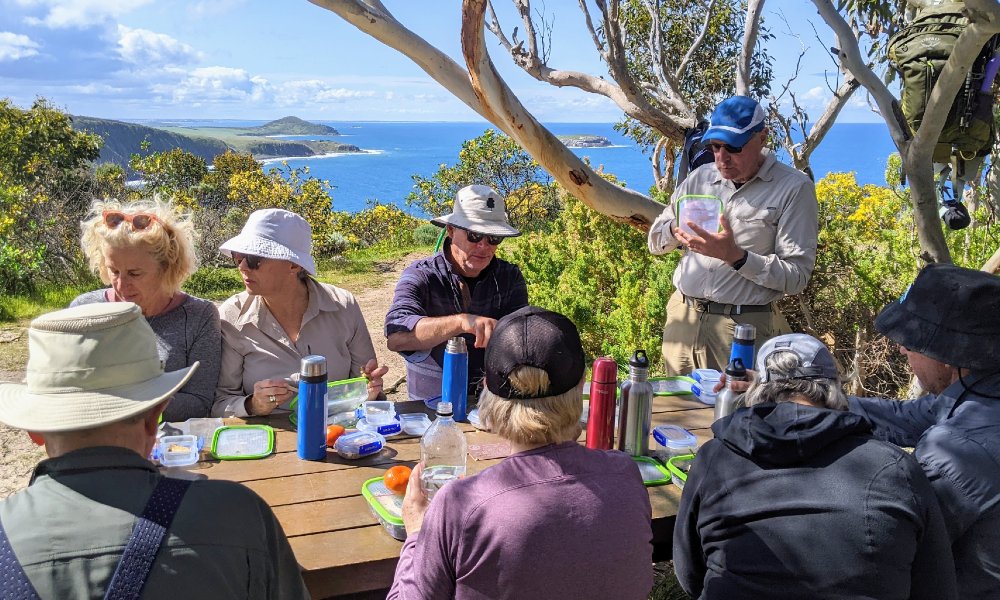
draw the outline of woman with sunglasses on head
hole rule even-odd
[[[179,370],[199,361],[201,365],[195,374],[175,395],[164,411],[163,418],[168,421],[182,421],[190,418],[207,417],[211,412],[220,366],[221,335],[218,311],[212,302],[181,292],[181,286],[197,269],[195,250],[195,231],[188,215],[183,214],[172,204],[155,199],[129,204],[108,200],[95,202],[87,219],[82,222],[82,247],[92,269],[108,287],[83,294],[72,301],[71,306],[100,302],[132,302],[138,305],[157,337],[158,350],[167,370]]]
[[[278,209],[263,209],[251,214],[240,234],[224,243],[219,252],[231,258],[240,271],[246,290],[228,299],[220,308],[223,335],[222,368],[213,411],[214,416],[236,416],[267,415],[296,396],[297,388],[292,382],[297,378],[301,358],[312,354],[326,356],[329,381],[365,375],[368,379],[369,397],[373,399],[382,392],[382,377],[388,368],[378,366],[373,345],[360,309],[354,297],[347,291],[315,280],[316,268],[311,252],[311,228],[304,218],[294,212]]]

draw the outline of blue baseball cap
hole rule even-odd
[[[761,131],[765,124],[765,112],[758,102],[746,96],[734,96],[725,100],[718,105],[711,116],[710,126],[702,138],[703,142],[717,140],[725,144],[740,148],[744,146],[754,134]]]

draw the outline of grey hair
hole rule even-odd
[[[794,379],[788,378],[791,372],[802,365],[798,356],[792,352],[776,352],[767,357],[766,364],[760,367],[769,371],[771,381],[762,383],[757,380],[751,385],[744,398],[745,405],[750,406],[765,403],[792,402],[795,396],[800,395],[816,406],[836,410],[848,410],[848,402],[846,396],[842,390],[840,379],[824,378]]]

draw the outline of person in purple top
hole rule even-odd
[[[637,466],[629,456],[617,451],[590,450],[578,444],[585,366],[578,331],[565,316],[529,305],[498,321],[485,352],[485,390],[479,404],[480,417],[489,429],[511,443],[513,455],[475,475],[446,484],[430,502],[416,483],[408,485],[403,504],[403,518],[407,534],[388,599],[416,598],[549,600],[553,598],[645,600],[653,584],[651,506]],[[412,473],[410,482],[419,482],[421,466]]]
[[[527,286],[519,267],[494,256],[503,238],[519,236],[520,232],[509,224],[503,198],[490,187],[472,184],[456,192],[453,213],[433,219],[431,223],[446,228],[447,237],[440,252],[430,257],[416,261],[405,269],[396,287],[393,300],[385,319],[385,331],[388,349],[400,353],[407,361],[408,394],[411,399],[424,401],[433,408],[440,394],[444,351],[447,341],[456,336],[464,336],[469,353],[469,397],[475,397],[482,378],[484,351],[498,319],[528,304]]]

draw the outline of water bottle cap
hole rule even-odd
[[[301,359],[300,375],[308,377],[327,375],[327,366],[326,357],[319,355],[309,355]]]
[[[466,340],[459,336],[457,336],[450,339],[447,343],[446,348],[446,352],[451,353],[467,353],[467,347]]]
[[[453,407],[451,402],[442,401],[437,404],[436,412],[440,416],[453,416]]]
[[[629,362],[629,365],[632,367],[647,369],[649,368],[649,361],[647,356],[645,350],[637,349],[634,353]]]
[[[755,330],[755,326],[751,324],[736,324],[734,331],[734,339],[742,341],[754,341],[756,332]]]
[[[742,358],[736,357],[729,362],[725,370],[726,378],[737,377],[745,378],[747,374],[747,371],[743,362]]]

